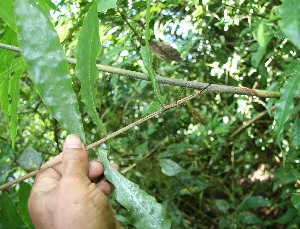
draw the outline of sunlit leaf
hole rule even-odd
[[[276,113],[275,118],[276,122],[275,129],[277,136],[280,136],[283,131],[284,127],[284,125],[287,121],[289,119],[290,113],[294,106],[294,102],[293,100],[295,96],[299,94],[300,88],[300,60],[296,60],[290,64],[287,68],[283,74],[289,77],[286,81],[283,88],[280,91],[280,98],[276,103]]]
[[[18,113],[19,95],[19,90],[20,84],[19,80],[21,75],[25,69],[24,63],[23,62],[21,58],[18,58],[18,69],[15,70],[14,73],[9,82],[9,92],[11,103],[10,101],[9,109],[9,113],[10,115],[9,120],[10,132],[11,136],[12,144],[14,147],[15,141],[15,139],[17,135]]]
[[[8,121],[9,119],[9,97],[8,99],[9,93],[8,94],[9,88],[9,75],[8,73],[4,74],[2,72],[3,76],[2,79],[2,83],[0,88],[0,92],[1,106],[3,112],[7,119]]]
[[[86,106],[89,115],[102,133],[102,134],[106,135],[106,129],[104,125],[100,119],[98,113],[96,109],[98,103],[96,98],[97,92],[95,87],[95,83],[99,76],[99,72],[96,66],[96,60],[99,55],[101,51],[101,47],[99,33],[99,25],[97,7],[97,2],[96,0],[88,12],[84,20],[82,29],[78,37],[78,42],[77,47],[75,51],[75,55],[77,59],[77,65],[76,63],[75,73],[77,77],[81,83],[81,96],[82,100]]]
[[[117,4],[116,6],[116,0],[99,0],[98,4],[98,8],[97,6],[99,12],[103,13],[107,13],[105,12],[109,9],[116,8]]]
[[[257,31],[257,40],[260,46],[264,48],[267,47],[267,46],[271,39],[273,35],[273,31],[267,26],[265,21],[262,21],[259,25]]]
[[[30,216],[29,215],[27,206],[30,193],[31,189],[31,185],[25,182],[23,182],[20,184],[20,188],[18,193],[19,199],[20,200],[18,204],[19,209],[21,217],[22,217],[23,221],[28,227],[33,228],[33,227]]]
[[[34,0],[16,0],[15,2],[16,20],[21,51],[28,68],[29,74],[45,104],[51,111],[54,116],[69,133],[73,133],[79,135],[83,140],[85,139],[84,134],[81,117],[79,112],[78,103],[72,87],[72,81],[68,69],[68,65],[62,48],[60,44],[58,36],[49,20],[38,7]]]
[[[15,31],[16,31],[16,25],[15,20],[14,7],[13,0],[1,0],[0,3],[0,16],[10,27],[12,29]]]
[[[24,228],[25,225],[24,224],[18,212],[17,208],[11,199],[6,192],[2,192],[1,196],[1,200],[0,219],[0,227],[3,228]]]
[[[216,205],[219,210],[225,214],[228,213],[229,207],[229,205],[226,200],[222,199],[216,199],[215,202]]]
[[[289,40],[292,41],[300,50],[300,13],[299,15],[300,9],[300,5],[298,0],[287,0],[283,1],[283,4],[279,11],[282,17],[282,19],[278,22],[281,29]]]
[[[295,208],[298,210],[298,211],[300,215],[300,194],[298,193],[293,193],[291,197],[291,200]]]
[[[155,229],[159,228],[163,229],[166,228],[170,228],[172,221],[171,217],[169,215],[162,205],[158,203],[154,198],[148,195],[145,191],[141,190],[138,186],[127,179],[118,172],[108,161],[106,153],[100,151],[98,155],[105,169],[104,171],[106,179],[110,181],[114,185],[115,189],[116,200],[127,209],[130,216],[131,223],[135,225],[136,228],[146,229],[151,228]]]
[[[15,57],[15,53],[8,50],[2,49],[0,49],[0,58],[1,62],[0,67],[0,73],[2,73],[9,70],[12,66],[12,62]],[[6,26],[4,29],[4,35],[1,39],[0,42],[3,43],[7,44],[16,45],[18,44],[16,31],[12,30],[9,26]],[[0,80],[0,86],[1,84],[1,78]]]

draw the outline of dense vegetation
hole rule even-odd
[[[15,0],[1,0],[0,5],[0,96],[0,185],[36,169],[52,156],[59,153],[64,139],[69,132],[80,134],[88,145],[125,126],[173,102],[204,89],[200,96],[182,105],[167,111],[111,139],[99,148],[102,153],[107,151],[110,160],[119,163],[123,175],[136,184],[163,205],[173,219],[172,228],[296,228],[300,221],[299,165],[300,127],[300,63],[299,59],[300,39],[300,5],[297,0],[262,0],[236,1],[228,0],[216,1],[210,0],[194,1],[190,0],[148,1],[99,0],[94,2],[70,0]],[[2,191],[0,205],[0,226],[9,228],[25,224],[32,228],[26,208],[26,203],[33,178]],[[66,69],[66,62],[57,68],[62,52],[56,50],[60,42],[47,44],[54,31],[41,26],[39,17],[31,17],[37,21],[26,26],[26,11],[23,7],[24,2],[36,3],[36,8],[52,22],[66,56],[77,59],[77,66],[70,60],[67,68],[72,76],[62,83],[57,83]],[[114,193],[111,199],[118,220],[127,228],[134,228],[132,218],[124,207],[117,202]],[[60,96],[66,100],[78,101],[79,110],[69,110],[68,115],[60,118],[61,106],[70,107],[55,100]],[[125,70],[147,73],[146,80],[139,79]],[[34,54],[41,55],[40,62],[32,62],[27,57]],[[3,43],[21,48],[21,53],[13,51]],[[94,148],[90,155],[91,159],[99,156]],[[170,83],[163,83],[159,76],[167,77]],[[200,82],[197,90],[189,81]],[[38,74],[46,76],[44,82],[39,81]],[[92,20],[93,16],[99,18],[99,26]],[[93,65],[93,61],[98,63],[100,71]],[[95,34],[91,33],[91,26],[95,26]],[[91,69],[91,77],[85,78],[90,73],[86,68]],[[183,82],[181,86],[175,86],[176,82]],[[89,91],[90,86],[96,89]]]

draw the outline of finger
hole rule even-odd
[[[107,179],[103,177],[96,185],[96,187],[98,187],[102,192],[108,196],[111,192],[112,188],[112,184],[107,180],[105,180]]]
[[[89,163],[89,165],[88,176],[90,180],[94,180],[98,178],[103,174],[104,170],[104,168],[102,164],[98,161],[93,161]]]
[[[43,171],[39,172],[35,180],[34,187],[37,188],[37,187],[41,188],[45,188],[44,186],[49,189],[57,184],[61,178],[61,164],[58,164],[58,165],[51,167]],[[42,169],[43,168],[50,166],[56,162],[57,161],[61,161],[62,155],[63,154],[60,154],[56,156],[42,165]]]
[[[84,176],[87,177],[88,171],[88,157],[85,149],[83,144],[78,136],[72,134],[68,136],[67,137],[63,146],[62,161],[62,176],[65,177],[73,177],[75,176],[80,177]]]
[[[103,175],[96,185],[102,192],[108,196],[111,192],[112,190],[112,185]],[[120,167],[119,166],[117,163],[113,163],[113,167],[117,170],[119,171]]]
[[[118,171],[120,170],[120,168],[118,164],[117,163],[113,163],[113,167]]]

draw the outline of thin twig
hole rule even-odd
[[[238,87],[223,85],[215,84],[211,84],[209,88],[206,92],[219,93],[235,94],[242,95],[254,96],[268,98],[280,98],[280,92],[275,91],[252,89],[244,87]],[[135,79],[145,80],[150,81],[148,74],[127,70],[99,64],[97,64],[98,71],[101,71],[116,74]],[[164,77],[157,75],[156,79],[158,83],[196,89],[201,89],[205,88],[208,84],[195,81],[189,81]],[[20,50],[19,48],[11,45],[0,43],[0,48],[12,51],[19,52]],[[76,59],[72,58],[66,58],[70,64],[76,64]],[[300,99],[300,95],[299,95],[294,98]]]
[[[160,114],[169,109],[177,107],[186,103],[186,102],[199,96],[206,90],[210,87],[210,83],[207,86],[197,93],[176,101],[174,103],[167,105],[163,107],[159,110],[153,113],[149,114],[149,115],[130,124],[106,136],[98,141],[95,142],[91,144],[86,147],[86,151],[88,151],[104,143],[120,134],[121,134],[130,129]],[[50,161],[49,161],[42,165],[40,169],[27,174],[24,176],[7,183],[0,186],[0,191],[1,191],[13,185],[21,182],[31,177],[35,176],[40,172],[57,165],[61,163],[61,159],[54,159]]]
[[[268,110],[266,110],[260,113],[256,116],[250,120],[240,127],[235,131],[231,134],[231,137],[234,137],[235,136],[245,129],[253,123],[255,122],[264,116],[268,113]],[[272,106],[272,110],[275,109],[275,106]]]

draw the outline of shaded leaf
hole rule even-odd
[[[32,222],[28,212],[28,210],[27,206],[30,193],[31,189],[31,185],[25,182],[23,182],[20,184],[20,188],[18,193],[19,199],[18,207],[22,218],[24,223],[25,223],[28,227],[33,228]]]
[[[216,199],[215,202],[216,205],[219,210],[225,214],[227,214],[229,209],[229,205],[226,200],[220,199]]]
[[[100,119],[98,113],[96,109],[97,105],[97,101],[96,97],[97,93],[95,86],[95,83],[99,76],[99,72],[96,66],[96,60],[99,55],[101,51],[101,47],[99,33],[99,27],[97,7],[97,2],[96,0],[88,12],[84,20],[82,29],[78,36],[78,41],[75,53],[77,60],[75,71],[76,76],[80,80],[81,84],[81,97],[84,104],[86,105],[87,111],[89,115],[102,133],[102,134],[107,135],[106,129],[103,123]]]
[[[239,203],[238,209],[245,210],[257,208],[262,207],[268,206],[270,203],[270,202],[261,196],[252,196],[248,198],[240,204]]]
[[[110,181],[114,185],[115,189],[116,200],[127,209],[130,216],[131,223],[135,225],[135,227],[144,229],[153,228],[157,229],[158,228],[164,229],[165,228],[170,228],[172,221],[171,217],[169,215],[162,205],[158,203],[154,198],[148,195],[145,191],[141,190],[138,186],[127,179],[118,172],[108,161],[106,153],[99,151],[98,155],[105,169],[104,171],[106,179]]]
[[[30,147],[27,147],[21,154],[18,159],[18,162],[23,169],[27,171],[31,171],[35,170],[39,168],[42,162],[42,157],[41,153],[37,152],[34,148]]]
[[[81,117],[79,111],[78,105],[75,94],[72,87],[72,81],[68,69],[67,61],[62,48],[60,44],[58,36],[49,20],[32,0],[16,0],[15,2],[16,20],[18,32],[18,36],[21,50],[26,64],[27,64],[30,77],[34,83],[38,92],[46,106],[50,109],[54,116],[59,122],[69,133],[73,133],[79,135],[83,140],[85,139],[84,134]]]
[[[294,218],[295,220],[298,215],[299,215],[296,209],[292,207],[290,207],[286,212],[286,213],[281,216],[277,219],[276,220],[277,223],[282,224],[287,224],[293,222]],[[292,195],[293,197],[293,194]]]
[[[116,0],[99,0],[98,4],[98,8],[97,6],[99,12],[103,13],[107,13],[105,12],[109,9],[115,8],[117,7],[116,2]]]
[[[179,164],[170,159],[160,159],[159,164],[160,164],[162,173],[163,173],[168,176],[175,176],[180,173],[185,171],[184,170]]]
[[[283,74],[290,77],[286,80],[286,81],[283,88],[280,91],[280,98],[276,103],[276,112],[275,119],[276,123],[275,128],[276,135],[279,137],[283,131],[284,127],[284,125],[287,121],[289,118],[290,113],[294,106],[294,102],[293,100],[295,96],[299,94],[300,88],[300,60],[295,60],[289,65]]]
[[[14,7],[13,0],[1,0],[0,3],[0,17],[7,23],[9,27],[15,31],[16,31],[16,25],[15,20]]]
[[[163,104],[163,98],[161,94],[159,85],[156,80],[156,75],[152,67],[153,58],[152,54],[149,49],[149,45],[147,46],[148,45],[141,47],[140,52],[143,62],[148,73],[151,81],[155,96],[162,106]]]
[[[162,106],[164,104],[163,102],[163,98],[161,94],[159,86],[156,80],[156,75],[152,67],[153,60],[153,56],[152,52],[150,52],[149,40],[150,38],[150,31],[149,27],[150,19],[150,6],[151,2],[152,1],[148,0],[147,3],[146,19],[145,38],[146,45],[141,47],[140,52],[145,67],[149,75],[149,77],[151,81],[155,96]]]
[[[0,227],[3,228],[21,228],[25,226],[18,212],[17,208],[6,192],[2,192],[1,197],[1,201],[0,220]]]
[[[262,221],[256,214],[246,211],[247,212],[243,212],[239,214],[239,221],[244,224],[257,224],[262,222]]]
[[[152,51],[152,52],[160,58],[166,60],[172,61],[181,62],[182,60],[180,53],[174,48],[168,44],[164,42],[161,42],[152,40],[150,41],[149,42],[150,47]]]
[[[291,201],[296,209],[298,210],[298,211],[300,215],[300,194],[298,193],[293,193],[291,197]]]
[[[300,13],[299,15],[300,9],[300,5],[298,0],[285,0],[279,10],[280,15],[281,14],[282,18],[278,23],[281,29],[289,40],[292,41],[300,50]]]
[[[292,146],[296,148],[297,150],[300,146],[300,119],[298,118],[296,118],[294,122],[292,132],[291,131]]]

